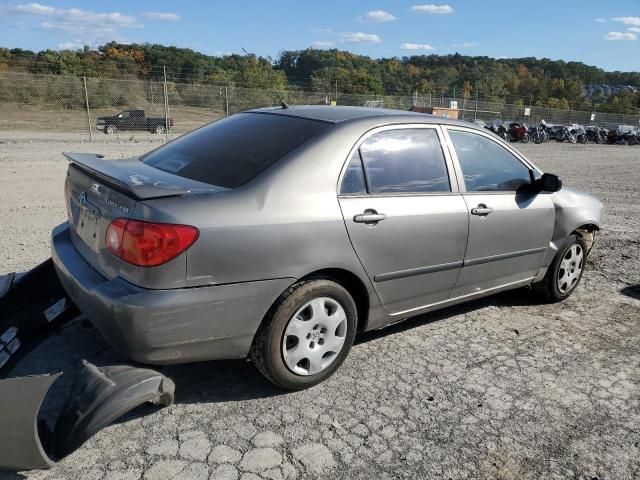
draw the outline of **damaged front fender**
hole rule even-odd
[[[128,366],[115,366],[97,367],[83,360],[83,367],[57,420],[53,431],[48,430],[43,423],[38,424],[38,413],[48,390],[61,374],[24,377],[0,380],[0,422],[3,432],[0,438],[0,469],[20,470],[49,468],[57,461],[74,451],[95,434],[126,413],[147,402],[157,405],[167,406],[173,403],[175,386],[171,380],[156,371]]]

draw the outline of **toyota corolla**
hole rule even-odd
[[[376,329],[416,315],[509,289],[530,287],[547,301],[563,301],[577,288],[601,221],[602,203],[590,196],[564,187],[556,176],[543,172],[493,133],[468,123],[416,113],[367,108],[287,105],[237,114],[195,130],[139,158],[109,161],[95,154],[65,154],[70,162],[64,191],[69,219],[52,232],[53,261],[67,293],[110,343],[131,358],[150,365],[250,357],[261,372],[276,385],[291,390],[307,388],[329,377],[344,361],[358,332]]]

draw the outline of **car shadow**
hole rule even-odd
[[[529,306],[541,304],[540,300],[528,289],[522,288],[499,293],[494,295],[452,306],[406,319],[395,324],[380,329],[362,333],[358,335],[354,344],[356,345],[389,335],[400,333],[421,326],[445,320],[449,318],[464,314],[490,306]]]
[[[620,292],[624,295],[628,296],[635,299],[640,299],[640,284],[638,285],[630,285],[621,289]]]

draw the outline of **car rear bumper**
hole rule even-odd
[[[273,302],[294,280],[288,278],[222,285],[179,289],[153,290],[138,287],[118,277],[109,280],[91,267],[80,255],[71,242],[69,227],[66,222],[52,231],[52,256],[56,271],[66,292],[112,346],[135,361],[151,364],[183,363],[206,360],[242,358],[247,356],[256,331],[262,319]]]

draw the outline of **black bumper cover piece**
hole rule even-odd
[[[78,316],[80,312],[66,294],[57,276],[52,260],[48,260],[26,273],[12,273],[0,276],[0,378],[3,378],[16,363],[20,359],[56,328]]]
[[[0,423],[3,427],[0,437],[0,469],[14,470],[43,469],[51,467],[56,461],[73,452],[92,436],[126,413],[148,401],[156,405],[168,406],[173,403],[175,386],[169,378],[152,370],[126,366],[115,366],[97,367],[83,360],[83,366],[52,432],[43,422],[38,422],[38,412],[48,390],[61,374],[33,376],[0,380]]]

